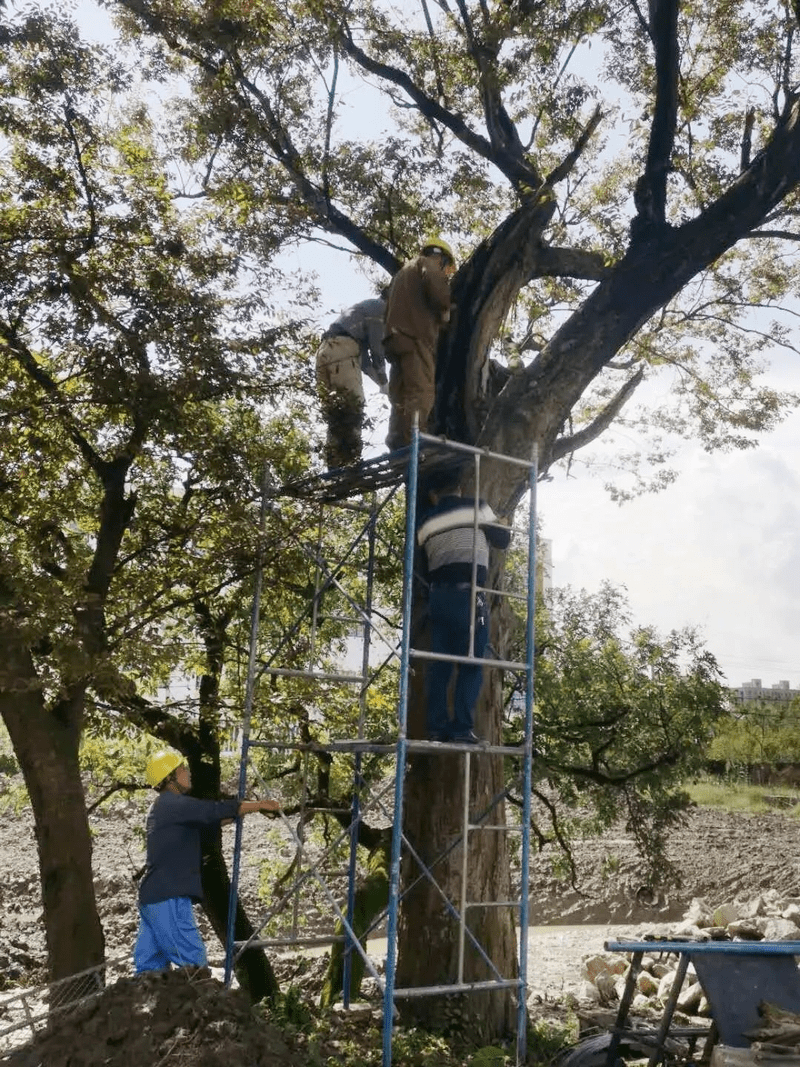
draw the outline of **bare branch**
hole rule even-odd
[[[664,227],[666,218],[666,186],[676,127],[678,103],[679,51],[677,31],[679,0],[650,0],[650,16],[649,31],[655,52],[656,92],[645,171],[637,183],[634,197],[638,215],[631,228],[632,236],[648,232],[654,227]]]
[[[79,142],[73,125],[77,114],[68,99],[64,109],[65,117],[65,124],[75,155],[76,163],[84,192],[89,216],[89,228],[83,243],[81,254],[90,250],[94,245],[97,232],[97,220],[94,199],[91,186],[85,166]]]
[[[430,39],[432,64],[434,69],[436,80],[438,100],[442,106],[446,106],[446,100],[434,29],[427,4],[427,0],[421,0],[423,10]]]
[[[335,98],[338,75],[339,60],[338,49],[334,46],[333,53],[333,72],[328,97],[328,103],[325,128],[325,142],[322,167],[322,177],[323,189],[326,200],[330,203],[330,184],[329,173],[330,151]]]
[[[800,234],[791,231],[779,230],[754,230],[746,235],[746,239],[755,238],[768,238],[795,241],[800,241]]]
[[[624,384],[602,411],[590,424],[571,436],[556,440],[553,445],[551,454],[553,463],[566,455],[574,452],[585,446],[598,437],[608,428],[643,379],[644,375],[644,367],[640,367],[638,371]]]
[[[741,144],[740,167],[742,172],[750,165],[751,156],[752,131],[755,119],[755,108],[751,106],[746,110],[743,135]]]
[[[127,782],[117,781],[100,795],[101,796],[86,807],[86,814],[89,815],[94,811],[106,800],[116,792],[121,791],[131,792],[138,791],[149,788],[136,781]]]
[[[603,116],[602,110],[598,104],[572,150],[557,167],[552,170],[545,180],[547,185],[552,186],[565,178],[571,171],[580,157],[601,121]]]
[[[461,142],[481,157],[495,164],[515,187],[522,183],[537,189],[541,184],[541,179],[536,169],[524,155],[516,156],[505,151],[468,127],[461,117],[456,115],[441,105],[418,87],[404,71],[373,59],[356,44],[347,29],[343,29],[339,40],[344,51],[362,68],[386,81],[399,87],[409,96],[425,119],[432,124],[437,122],[449,129]]]

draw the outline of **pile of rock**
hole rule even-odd
[[[712,907],[704,899],[694,898],[681,923],[652,925],[642,929],[638,939],[651,938],[661,939],[676,938],[786,941],[800,939],[800,901],[781,897],[774,889],[745,901],[735,901]],[[577,1000],[584,1005],[612,1006],[621,998],[630,964],[624,955],[616,953],[587,956],[583,960]],[[670,996],[676,979],[678,956],[645,956],[635,984],[637,990],[631,1008],[640,1012],[660,1008]],[[678,1010],[688,1015],[700,1016],[709,1015],[708,1005],[693,967],[690,963],[677,1002]]]

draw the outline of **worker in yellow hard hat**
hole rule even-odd
[[[437,236],[423,242],[419,256],[403,266],[393,279],[389,293],[385,319],[384,346],[385,357],[390,366],[389,393],[392,408],[386,444],[391,451],[409,443],[415,415],[417,415],[420,429],[425,431],[435,398],[435,360],[440,333],[449,321],[451,304],[449,278],[455,270],[454,252],[445,241]]]
[[[193,914],[192,905],[202,899],[201,869],[201,833],[228,820],[253,812],[277,812],[280,806],[275,800],[239,801],[235,799],[216,801],[196,799],[188,795],[191,788],[191,775],[183,757],[173,751],[163,750],[151,757],[145,766],[145,778],[158,794],[148,813],[146,823],[146,867],[139,889],[140,924],[134,952],[135,973],[167,969],[171,966],[206,966],[206,951]]]

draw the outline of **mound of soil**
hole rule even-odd
[[[8,1067],[129,1067],[136,1065],[174,1067],[300,1067],[308,1062],[289,1051],[279,1032],[252,1009],[244,992],[227,990],[205,970],[184,970],[121,979],[99,996],[53,1019],[47,1031],[8,1058]]]

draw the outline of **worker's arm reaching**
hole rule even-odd
[[[280,811],[280,805],[277,801],[269,799],[261,799],[263,800],[245,801],[240,802],[237,814],[241,816],[251,813],[258,812],[276,812]]]

